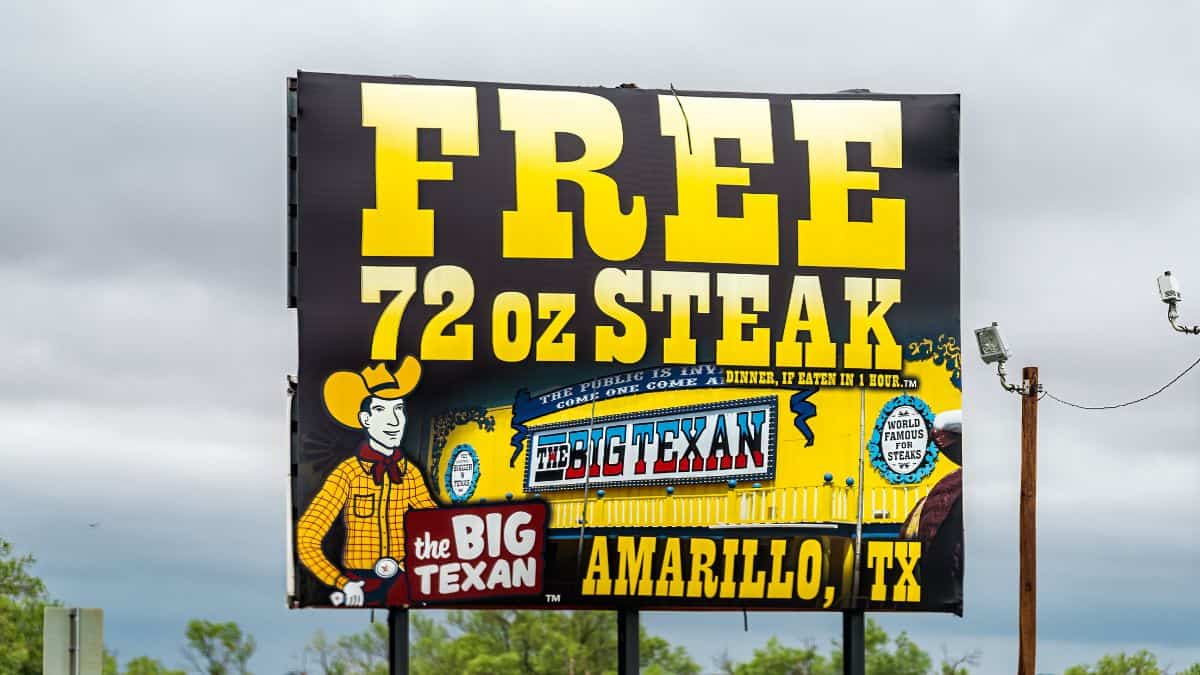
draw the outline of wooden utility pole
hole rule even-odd
[[[1018,675],[1035,675],[1036,651],[1036,490],[1037,468],[1037,422],[1039,387],[1037,367],[1024,367],[1023,371],[1021,453],[1019,544],[1019,581],[1020,585],[1019,606],[1019,646]]]

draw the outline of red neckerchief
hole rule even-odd
[[[403,464],[405,460],[404,451],[400,448],[395,448],[390,456],[382,454],[370,447],[369,443],[363,443],[359,450],[358,457],[370,464],[370,472],[376,485],[382,485],[385,474],[389,477],[392,483],[397,484],[401,482],[404,471]]]

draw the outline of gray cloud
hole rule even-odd
[[[880,91],[962,91],[962,240],[965,407],[969,425],[967,618],[891,616],[880,619],[891,630],[907,629],[929,646],[984,647],[984,673],[1011,672],[1015,625],[1018,404],[973,357],[970,329],[999,319],[1016,352],[1014,364],[1035,363],[1052,393],[1083,403],[1109,403],[1151,392],[1197,357],[1200,339],[1170,333],[1152,281],[1166,267],[1200,289],[1195,158],[1200,149],[1194,9],[1165,3],[1102,8],[1083,3],[919,3],[855,6],[694,3],[669,9],[632,2],[569,6],[528,2],[485,6],[290,3],[273,7],[135,2],[116,7],[82,3],[27,4],[9,12],[0,28],[0,76],[7,91],[0,113],[0,289],[0,455],[6,460],[0,488],[15,506],[0,533],[43,558],[39,568],[60,599],[108,607],[110,641],[129,657],[146,651],[175,662],[185,620],[194,615],[242,620],[263,644],[255,668],[273,672],[293,665],[301,640],[320,624],[333,632],[361,628],[364,615],[283,611],[283,504],[286,440],[283,374],[294,368],[294,316],[283,309],[283,79],[297,68],[506,81],[612,84],[754,91],[823,91],[866,86]],[[1193,488],[1200,474],[1194,451],[1200,376],[1191,376],[1151,402],[1118,411],[1092,414],[1042,403],[1040,485],[1042,666],[1055,669],[1118,648],[1152,645],[1182,663],[1200,660],[1200,642],[1183,628],[1200,620],[1191,602],[1200,552],[1192,526],[1200,512]],[[650,629],[689,645],[703,662],[724,648],[745,656],[770,633],[826,640],[837,632],[837,617],[754,614],[745,639],[737,615],[648,615]],[[1184,318],[1200,324],[1200,310],[1184,302]]]

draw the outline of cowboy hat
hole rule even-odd
[[[418,360],[411,355],[405,357],[394,372],[390,372],[384,363],[365,368],[359,372],[344,370],[334,372],[325,381],[323,391],[325,406],[332,417],[344,426],[357,429],[363,427],[358,416],[363,400],[369,397],[385,399],[396,399],[407,395],[417,386],[422,369]]]
[[[937,414],[933,423],[933,428],[936,430],[960,434],[962,433],[962,409],[944,411]]]

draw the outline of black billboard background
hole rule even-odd
[[[777,95],[679,91],[679,95],[769,99],[775,163],[743,164],[735,140],[716,141],[717,164],[749,168],[751,187],[722,186],[718,191],[718,212],[725,216],[740,216],[742,193],[778,194],[780,264],[776,266],[672,263],[664,261],[663,216],[675,213],[675,139],[660,133],[657,97],[670,91],[626,88],[541,86],[299,73],[296,114],[298,225],[294,271],[300,342],[293,456],[293,523],[332,467],[354,451],[360,436],[336,424],[324,409],[320,386],[333,370],[359,368],[370,363],[371,336],[382,305],[360,303],[360,270],[363,265],[415,265],[419,280],[433,266],[452,264],[468,269],[475,281],[476,301],[459,322],[475,324],[475,360],[467,362],[424,361],[422,380],[409,405],[408,451],[413,458],[425,458],[431,417],[458,406],[508,404],[518,388],[538,390],[659,363],[656,337],[668,334],[667,313],[639,311],[650,337],[644,361],[636,365],[592,363],[594,325],[614,323],[591,302],[591,282],[602,268],[753,273],[771,276],[772,310],[759,321],[778,333],[793,273],[821,277],[832,341],[846,341],[848,306],[839,299],[845,275],[903,279],[903,301],[889,313],[889,323],[898,343],[938,334],[959,335],[958,97],[847,93],[811,95]],[[559,183],[559,209],[572,211],[575,258],[568,260],[506,260],[501,256],[502,212],[516,208],[512,133],[499,130],[498,88],[574,90],[605,97],[619,110],[624,132],[623,154],[604,173],[617,180],[624,212],[635,194],[644,196],[648,223],[645,245],[633,259],[617,262],[601,259],[588,248],[582,224],[582,193],[575,184]],[[903,124],[902,169],[872,168],[867,144],[848,143],[848,169],[878,172],[879,191],[850,191],[850,220],[870,220],[872,197],[904,198],[906,206],[906,270],[885,270],[796,267],[796,220],[809,217],[807,143],[794,140],[789,101],[807,98],[893,100],[901,103]],[[361,250],[361,209],[375,207],[375,129],[362,125],[361,84],[365,82],[474,86],[480,127],[478,157],[442,155],[439,130],[418,131],[419,158],[453,162],[454,180],[422,182],[419,207],[435,211],[435,258],[363,257]],[[527,292],[574,292],[577,296],[575,326],[577,363],[507,363],[496,360],[489,349],[490,297],[509,289]],[[426,306],[418,295],[407,305],[396,356],[418,355],[422,327],[442,306]],[[712,340],[722,332],[718,298],[709,314],[692,313],[698,363],[713,362]],[[328,589],[296,563],[299,605],[326,605]],[[583,145],[570,134],[559,134],[561,160],[580,155]],[[336,525],[324,546],[329,559],[337,561],[340,543]],[[534,319],[535,335],[549,322]]]

